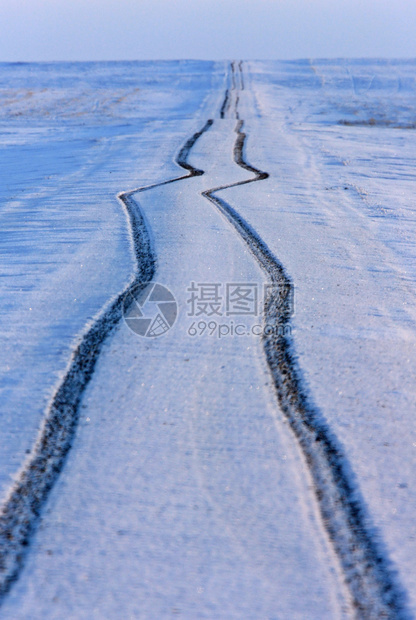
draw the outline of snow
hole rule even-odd
[[[296,311],[293,322],[296,351],[315,402],[344,446],[369,512],[369,521],[383,541],[415,608],[415,528],[413,515],[416,498],[413,482],[415,474],[415,380],[416,376],[415,339],[416,332],[415,295],[416,270],[415,253],[416,214],[413,173],[416,155],[412,130],[406,127],[415,121],[409,114],[415,98],[415,90],[404,91],[397,85],[414,82],[409,70],[414,64],[367,63],[351,63],[347,71],[355,76],[355,83],[362,83],[371,74],[379,89],[376,95],[370,90],[359,93],[370,118],[376,115],[375,100],[385,119],[392,119],[398,128],[335,125],[322,119],[318,127],[308,121],[322,105],[319,96],[310,104],[307,116],[284,121],[277,108],[265,109],[275,85],[265,84],[261,72],[252,71],[259,79],[259,99],[264,106],[262,117],[270,119],[268,128],[253,119],[250,134],[258,136],[258,147],[251,155],[259,165],[275,172],[279,185],[266,204],[268,227],[263,226],[257,196],[254,210],[243,211],[282,261],[296,284]],[[357,100],[357,92],[352,89],[344,93],[337,87],[343,66],[323,62],[316,70],[325,85],[326,97],[332,102],[338,97],[337,106],[332,106],[332,118],[342,122],[345,108]],[[288,88],[286,101],[279,88],[279,108],[290,107],[294,96]],[[274,161],[270,162],[271,144],[281,146],[273,149]],[[271,203],[279,207],[270,214]],[[278,230],[278,240],[269,232]],[[273,134],[270,125],[281,130]]]
[[[212,117],[215,123],[196,141],[188,160],[206,174],[132,195],[146,220],[157,257],[156,280],[174,292],[180,312],[175,326],[161,338],[139,338],[123,321],[106,341],[84,397],[75,441],[46,505],[19,579],[3,602],[4,618],[200,617],[205,618],[337,618],[353,614],[339,563],[323,526],[307,464],[276,400],[262,345],[258,336],[190,336],[189,287],[192,283],[250,283],[262,288],[266,277],[230,223],[201,194],[204,190],[245,180],[251,175],[233,162],[236,122],[232,104],[224,119],[219,119],[225,88],[233,86],[227,63],[182,62],[3,65],[0,74],[0,158],[5,180],[1,186],[2,294],[0,302],[2,364],[0,487],[3,499],[33,446],[48,403],[66,369],[74,343],[106,304],[124,289],[135,269],[128,224],[117,194],[183,175],[173,160],[186,140]],[[243,63],[244,86],[237,105],[247,136],[246,161],[271,175],[263,181],[222,190],[220,195],[254,228],[282,264],[295,286],[295,311],[291,321],[294,351],[309,397],[342,446],[365,509],[366,525],[396,572],[411,614],[416,614],[415,567],[415,387],[416,372],[415,249],[416,216],[414,198],[416,63],[412,61],[308,61]],[[251,327],[260,317],[246,317],[241,322]],[[229,317],[214,318],[229,326]]]
[[[1,338],[2,362],[0,431],[2,450],[0,473],[0,492],[4,496],[27,451],[32,448],[48,401],[67,364],[73,343],[86,324],[129,279],[133,265],[125,216],[115,197],[121,190],[136,187],[138,174],[144,183],[158,180],[162,160],[167,174],[176,168],[171,160],[189,126],[185,117],[197,114],[216,78],[220,87],[224,76],[198,70],[199,63],[169,63],[170,73],[163,72],[163,62],[155,79],[151,64],[55,64],[48,65],[2,65],[2,104],[0,108],[2,123],[0,159],[5,181],[0,188],[2,206],[1,213],[2,257]],[[163,92],[182,70],[184,84],[174,98],[165,96]],[[195,71],[202,87],[188,91],[186,85]],[[168,136],[160,124],[164,115],[173,126]],[[125,99],[111,108],[103,106],[108,99],[115,100],[123,94]],[[125,109],[125,100],[132,106]]]

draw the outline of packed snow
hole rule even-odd
[[[321,514],[313,473],[278,401],[260,337],[265,274],[231,223],[201,194],[208,189],[242,183],[253,175],[235,162],[236,124],[243,120],[245,160],[270,177],[221,190],[217,193],[248,223],[282,265],[294,288],[294,310],[290,323],[295,360],[307,397],[340,446],[369,533],[383,557],[401,602],[390,617],[416,617],[416,532],[413,515],[416,509],[415,341],[416,225],[415,185],[416,61],[354,60],[243,63],[240,83],[228,62],[165,62],[2,64],[0,74],[0,117],[2,294],[0,298],[1,347],[0,488],[3,504],[30,458],[52,399],[69,366],[73,349],[94,322],[128,285],[136,268],[129,222],[119,193],[155,185],[131,195],[143,215],[156,257],[155,281],[170,288],[178,303],[178,320],[164,336],[141,338],[122,320],[105,340],[91,380],[83,394],[75,439],[31,536],[17,580],[3,597],[2,614],[7,619],[82,618],[349,618],[358,613],[344,567]],[[238,284],[258,293],[257,311],[229,313],[229,289]],[[177,164],[181,148],[196,134],[186,162],[205,174],[156,186],[186,174]],[[192,289],[217,285],[215,301],[192,313]]]

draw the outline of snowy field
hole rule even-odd
[[[140,618],[275,619],[416,618],[416,302],[416,61],[304,61],[284,62],[167,62],[0,64],[0,239],[1,265],[0,328],[1,369],[0,382],[0,615],[8,620]],[[164,314],[156,303],[128,303],[139,284],[151,280],[169,288],[177,303],[177,314]],[[167,332],[155,337],[139,317],[157,317]]]

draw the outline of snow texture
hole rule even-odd
[[[3,504],[0,547],[4,590],[2,613],[5,618],[199,617],[204,618],[404,618],[416,616],[415,479],[416,280],[414,199],[416,63],[412,61],[339,61],[216,63],[203,62],[2,64],[0,76],[1,239],[2,243],[0,481]],[[282,297],[269,297],[261,317],[188,316],[190,283],[276,284]],[[159,338],[139,338],[121,319],[122,297],[127,288],[152,278],[170,288],[178,301],[179,318],[170,331]],[[284,337],[255,336],[250,327],[262,321],[290,328]],[[190,325],[216,321],[216,330],[191,337]],[[224,335],[232,320],[249,326],[246,336]],[[56,412],[59,428],[47,429]]]

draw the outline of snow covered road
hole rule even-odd
[[[371,117],[350,121],[351,101],[340,86],[343,67],[305,63],[249,63],[243,74],[235,62],[221,89],[221,66],[204,66],[212,85],[200,89],[197,120],[181,122],[175,133],[165,121],[158,132],[169,140],[153,157],[154,169],[181,133],[183,143],[200,129],[186,161],[206,173],[132,195],[145,219],[157,261],[156,280],[172,289],[179,305],[179,318],[171,330],[160,338],[140,338],[123,322],[105,342],[83,399],[77,433],[64,468],[50,495],[19,579],[3,602],[4,618],[160,617],[257,618],[407,617],[407,609],[416,609],[412,480],[415,472],[414,381],[416,376],[414,302],[414,246],[411,241],[416,219],[410,203],[412,176],[408,172],[416,154],[409,138],[409,102],[415,97],[413,66],[395,67],[400,79],[400,101],[383,100],[385,65],[348,65],[346,73],[356,72],[354,98],[362,97]],[[231,317],[221,314],[189,316],[191,283],[250,286],[260,292],[268,279],[228,218],[234,213],[245,219],[281,263],[295,286],[292,363],[306,407],[305,428],[322,435],[327,454],[296,430],[285,405],[293,397],[280,393],[280,407],[264,354],[262,339],[251,330],[261,316],[244,316],[245,335],[230,334]],[[159,130],[157,121],[129,121],[136,129],[118,137],[119,127],[111,127],[110,143],[121,145],[110,161],[119,183],[133,151],[140,162],[142,145]],[[130,187],[158,183],[181,175],[167,159],[162,174],[135,177],[130,167]],[[120,275],[110,272],[115,295],[129,279],[129,254],[122,247],[116,259]],[[12,432],[3,418],[7,450],[18,461],[22,431]],[[217,206],[206,201],[208,188],[226,187]],[[268,170],[269,179],[246,184],[256,170]],[[26,431],[26,443],[40,422],[29,415]],[[365,92],[356,91],[363,73],[373,75]],[[17,470],[5,457],[3,488],[7,488],[7,474]],[[383,187],[383,204],[378,206],[376,223],[372,203]],[[392,217],[389,196],[396,198],[398,182],[401,197]],[[177,91],[189,78],[185,67],[178,79]],[[245,131],[247,135],[240,153],[234,148]],[[226,219],[216,208],[224,202]],[[18,381],[29,390],[22,371]],[[396,129],[384,120],[388,111]],[[200,321],[216,329],[199,329]],[[381,108],[384,121],[374,118]],[[370,99],[377,84],[377,101]],[[296,416],[301,407],[292,400]]]

